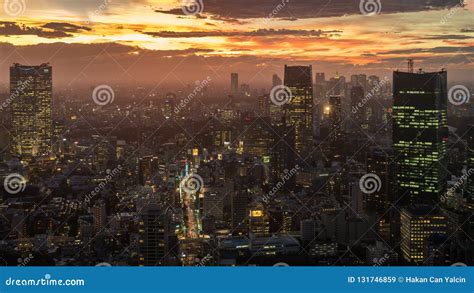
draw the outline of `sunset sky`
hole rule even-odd
[[[202,0],[202,12],[194,15],[183,13],[182,1],[166,0],[109,0],[106,6],[103,0],[0,0],[0,84],[8,79],[8,67],[14,62],[29,64],[49,62],[53,65],[56,81],[61,84],[92,83],[101,81],[149,83],[164,79],[168,82],[186,83],[213,74],[226,81],[230,72],[240,72],[243,82],[254,83],[269,82],[273,72],[282,75],[283,64],[312,64],[314,72],[323,71],[329,76],[338,72],[348,77],[352,74],[362,72],[384,76],[399,68],[404,70],[407,57],[416,59],[416,67],[422,67],[427,71],[447,68],[451,81],[472,79],[474,52],[474,0],[464,1],[464,6],[457,0],[379,0],[381,13],[374,15],[363,15],[357,0]]]

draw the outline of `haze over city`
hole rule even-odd
[[[391,71],[403,69],[408,55],[417,61],[417,66],[427,71],[449,69],[449,82],[465,82],[473,68],[474,28],[472,22],[473,9],[472,0],[462,2],[458,0],[438,1],[419,0],[413,1],[386,0],[381,2],[381,15],[369,16],[361,14],[358,1],[292,0],[284,1],[264,0],[260,1],[204,0],[196,14],[182,12],[182,1],[163,0],[157,1],[145,0],[123,1],[90,0],[76,1],[42,0],[28,2],[20,15],[3,15],[0,24],[0,83],[7,84],[8,66],[13,63],[36,64],[49,62],[55,65],[54,77],[56,86],[84,85],[88,86],[103,82],[125,84],[159,84],[181,85],[204,79],[209,75],[214,75],[214,84],[227,85],[230,72],[239,72],[243,82],[269,87],[272,74],[277,73],[281,75],[284,64],[311,64],[316,71],[325,72],[329,75],[348,75],[361,73],[389,76]]]
[[[474,265],[474,77],[473,1],[412,0],[185,0],[181,1],[121,0],[2,0],[0,32],[0,266],[449,266]],[[452,282],[467,281],[459,276]]]

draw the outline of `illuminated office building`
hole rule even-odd
[[[403,258],[409,263],[418,264],[422,264],[431,255],[428,255],[428,240],[431,235],[442,236],[447,234],[447,221],[446,217],[442,215],[430,205],[412,205],[403,209],[401,213],[401,250]]]
[[[331,129],[330,136],[330,141],[333,143],[340,143],[343,135],[342,122],[342,111],[341,96],[330,96],[329,100],[330,104],[330,116],[329,114],[330,120]]]
[[[269,119],[260,118],[256,118],[256,120],[252,119],[247,120],[243,122],[244,124],[243,132],[241,140],[243,145],[243,149],[245,153],[254,156],[261,157],[265,155],[269,155],[269,152],[271,149],[274,138],[274,134],[275,130],[271,127]]]
[[[283,106],[284,108],[285,121],[286,125],[295,126],[296,142],[296,149],[298,153],[302,154],[304,150],[312,146],[313,110],[313,96],[312,73],[312,66],[289,66],[285,65],[285,73],[284,84],[289,88],[292,97],[290,101]]]
[[[258,236],[264,236],[269,234],[270,228],[270,224],[269,217],[264,209],[261,205],[257,205],[250,209],[250,211],[248,219],[249,222],[248,226],[251,233]]]
[[[18,64],[14,64],[10,69],[10,90],[12,121],[12,152],[21,156],[23,160],[29,161],[34,157],[51,154],[52,148],[52,67],[48,64],[43,64],[39,66],[26,66]]]
[[[448,133],[447,126],[447,71],[431,73],[416,73],[394,72],[393,140],[395,164],[395,200],[398,204],[421,203],[436,203],[446,191],[446,180],[445,157]]]

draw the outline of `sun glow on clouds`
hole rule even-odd
[[[440,54],[454,54],[451,52],[434,52],[429,49],[443,46],[464,47],[473,46],[472,6],[468,0],[466,7],[459,10],[442,25],[441,20],[450,12],[446,9],[433,11],[385,14],[371,17],[357,15],[317,18],[302,18],[297,20],[279,19],[277,15],[269,21],[263,18],[233,19],[204,13],[199,17],[159,13],[154,10],[164,11],[178,8],[181,1],[167,0],[154,1],[148,0],[110,0],[107,8],[101,8],[96,1],[84,0],[83,5],[77,5],[78,1],[69,1],[77,3],[69,7],[68,1],[50,0],[29,1],[26,13],[17,19],[9,17],[5,20],[32,27],[40,27],[49,22],[65,22],[79,26],[87,26],[91,30],[81,29],[69,33],[66,37],[50,38],[29,34],[0,33],[0,41],[20,46],[59,42],[88,44],[112,42],[134,46],[150,50],[178,50],[197,49],[195,54],[206,56],[254,56],[295,60],[307,60],[317,58],[324,61],[338,61],[361,65],[373,63],[383,63],[385,58],[399,58],[406,57],[407,53],[397,53],[398,50],[427,49],[423,52],[413,52],[414,57],[427,58]],[[213,36],[162,37],[149,34],[155,32],[216,32]],[[242,34],[257,31],[260,29],[291,30],[288,34],[276,33],[265,35]],[[322,35],[308,35],[307,31],[322,30]],[[466,28],[472,29],[461,33]]]

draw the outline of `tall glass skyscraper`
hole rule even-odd
[[[394,84],[393,129],[394,160],[395,164],[395,196],[394,201],[399,204],[424,203],[436,203],[446,191],[446,180],[447,176],[445,158],[448,134],[447,123],[447,71],[430,73],[418,73],[394,72],[393,78]]]
[[[310,148],[312,144],[313,112],[313,94],[312,71],[312,66],[289,66],[285,65],[285,71],[284,84],[291,92],[292,97],[290,101],[284,105],[285,122],[287,126],[295,126],[295,142],[297,153],[303,153],[306,148]]]
[[[10,80],[12,120],[12,150],[13,154],[20,155],[23,160],[27,161],[37,156],[47,155],[51,153],[52,147],[52,67],[48,64],[43,64],[39,66],[26,66],[18,64],[14,64],[10,69]]]

